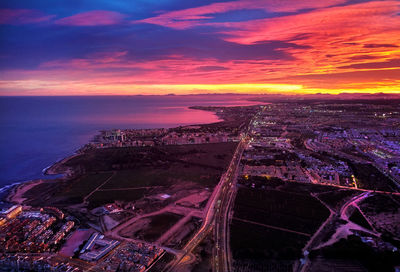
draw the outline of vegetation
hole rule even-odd
[[[81,204],[84,198],[99,187],[98,191],[94,192],[88,199],[90,208],[119,200],[124,201],[134,201],[142,198],[155,190],[150,191],[151,187],[163,186],[165,190],[170,189],[169,193],[174,194],[172,187],[185,184],[186,189],[207,187],[212,188],[217,184],[223,172],[228,165],[236,148],[237,143],[224,143],[189,145],[175,145],[151,147],[138,147],[110,148],[90,150],[65,162],[62,168],[74,169],[75,177],[57,182],[41,184],[28,191],[26,195],[32,205],[37,203],[49,205]]]
[[[367,229],[372,230],[372,228],[368,222],[358,209],[355,209],[353,213],[352,214],[349,219],[353,222]]]
[[[79,176],[67,181],[49,182],[43,183],[36,186],[23,195],[29,199],[29,205],[39,205],[43,206],[43,203],[47,203],[47,205],[54,205],[77,204],[82,202],[84,197],[107,180],[113,174],[110,172],[105,172],[101,173],[92,173]]]
[[[352,169],[357,180],[357,184],[359,188],[368,189],[372,190],[387,191],[391,192],[395,191],[396,185],[387,177],[383,174],[371,164],[367,164],[351,163],[350,161],[349,165]]]
[[[357,260],[361,262],[369,271],[383,272],[388,271],[394,271],[393,267],[400,264],[400,252],[384,251],[378,251],[364,243],[361,240],[358,236],[353,235],[348,237],[348,239],[342,239],[336,243],[331,246],[327,247],[311,252],[310,256],[312,259],[316,257],[321,256],[328,259],[344,259]]]
[[[237,195],[234,210],[234,217],[274,226],[311,234],[316,230],[329,215],[329,211],[317,200],[312,196],[304,194],[300,194],[278,190],[264,190],[244,188],[240,188]]]
[[[261,260],[270,259],[293,260],[298,259],[301,255],[301,250],[309,238],[305,236],[268,228],[262,226],[241,222],[243,221],[233,220],[231,226],[231,248],[234,260]]]
[[[237,143],[228,142],[228,143],[203,144],[191,145],[173,145],[150,147],[136,147],[110,148],[89,150],[81,155],[73,158],[65,163],[65,166],[70,167],[79,172],[91,172],[117,170],[130,169],[134,169],[147,166],[152,167],[161,167],[169,164],[172,162],[179,162],[211,168],[218,170],[223,170],[228,165],[236,147]]]
[[[381,194],[376,194],[369,197],[361,203],[361,208],[364,213],[378,214],[381,213],[385,212],[390,213],[396,213],[400,207],[399,202],[394,200],[393,201],[393,196]]]
[[[359,191],[342,189],[343,190],[334,190],[332,191],[319,194],[318,197],[320,199],[327,205],[332,209],[338,211],[340,208],[344,203],[360,193]]]
[[[244,177],[240,184],[247,184],[248,187],[240,187],[235,200],[234,215],[231,226],[231,246],[235,269],[241,269],[245,271],[291,271],[293,262],[302,256],[302,249],[311,236],[329,215],[329,210],[309,193],[317,191],[333,190],[328,186],[317,186],[286,182],[276,179],[260,177]]]

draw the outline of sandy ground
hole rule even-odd
[[[44,182],[43,180],[32,180],[34,181],[27,182],[19,185],[11,191],[9,195],[7,197],[7,201],[18,204],[21,204],[27,199],[23,197],[24,193],[36,186]]]

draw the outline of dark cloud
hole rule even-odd
[[[359,71],[346,72],[332,73],[326,74],[319,73],[304,75],[286,77],[285,79],[290,79],[299,80],[303,79],[318,82],[325,82],[323,83],[332,82],[336,83],[341,82],[347,82],[351,83],[355,82],[374,81],[381,81],[382,79],[389,80],[400,80],[400,69],[383,70],[375,69],[377,70]]]
[[[239,60],[290,60],[294,58],[284,49],[297,48],[305,48],[289,42],[275,41],[262,42],[250,45],[243,45],[222,40],[217,33],[198,33],[191,30],[175,30],[156,25],[140,24],[135,25],[126,24],[115,26],[96,26],[84,27],[51,25],[43,26],[2,26],[1,33],[3,40],[0,46],[2,57],[0,68],[6,68],[33,69],[38,67],[41,63],[56,60],[68,60],[87,57],[97,52],[117,52],[126,51],[126,60],[142,61],[163,59],[175,55],[181,56],[192,59],[214,59],[222,61]]]
[[[196,69],[196,70],[205,72],[210,71],[217,71],[224,70],[228,70],[230,69],[222,66],[201,66]]]
[[[365,60],[378,59],[382,58],[379,56],[363,55],[356,55],[358,56],[354,56],[347,59],[352,60]]]
[[[394,44],[366,44],[362,47],[367,48],[394,48],[399,47],[398,45]]]
[[[340,68],[345,69],[349,68],[360,69],[374,69],[391,68],[395,68],[400,67],[400,59],[394,59],[386,61],[382,62],[375,62],[365,63],[355,64],[344,66],[337,67]]]

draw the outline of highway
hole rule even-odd
[[[218,200],[214,226],[214,236],[215,246],[213,252],[214,259],[212,263],[213,271],[219,272],[217,271],[226,272],[231,271],[231,262],[232,258],[229,243],[230,236],[229,225],[237,189],[237,183],[239,172],[239,168],[243,152],[248,146],[251,137],[249,135],[255,120],[267,108],[263,107],[264,108],[255,115],[250,122],[246,132],[243,134],[241,142],[238,146],[237,151],[232,159],[231,164],[226,173],[226,181],[222,185],[221,194]]]
[[[227,181],[223,186],[220,198],[217,203],[217,207],[214,226],[214,238],[215,244],[213,257],[215,258],[212,263],[213,271],[230,271],[231,269],[229,239],[229,220],[231,211],[235,197],[236,191],[237,176],[238,176],[240,162],[243,151],[247,144],[248,139],[245,139],[241,144],[240,151],[233,159],[233,166],[228,169],[227,176]]]
[[[186,245],[183,249],[184,254],[177,258],[165,271],[182,271],[187,263],[187,258],[203,239],[212,231],[215,243],[212,265],[214,271],[221,271],[225,272],[230,271],[230,263],[229,234],[229,216],[236,192],[236,186],[239,167],[242,155],[250,140],[249,133],[256,117],[264,111],[265,107],[255,115],[249,124],[246,131],[242,133],[242,137],[237,147],[227,170],[222,176],[219,182],[209,200],[205,209],[206,213],[202,225],[195,235]]]
[[[185,253],[172,264],[167,271],[181,271],[183,266],[186,262],[186,258],[203,239],[208,235],[215,225],[215,222],[225,221],[224,226],[224,230],[228,227],[225,220],[223,218],[227,211],[227,205],[232,197],[235,186],[234,185],[238,166],[240,162],[241,156],[248,142],[248,137],[243,137],[237,147],[227,171],[222,176],[218,184],[212,194],[206,208],[206,214],[203,220],[203,224],[194,236],[186,245],[183,249]],[[227,233],[223,230],[223,238],[218,242],[226,244],[225,239]],[[219,254],[224,254],[221,250]],[[223,262],[226,263],[225,257]]]

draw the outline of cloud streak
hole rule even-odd
[[[26,9],[0,9],[0,25],[3,24],[15,25],[34,24],[45,22],[49,21],[50,20],[56,16],[52,15],[46,15],[40,11],[36,10]]]
[[[111,11],[97,10],[93,10],[95,11],[90,11],[81,13],[71,16],[60,19],[55,21],[55,24],[61,25],[74,26],[92,26],[113,25],[118,24],[122,22],[125,16],[120,13]]]
[[[28,1],[23,9],[0,8],[0,23],[4,34],[0,54],[0,93],[51,93],[80,93],[144,93],[140,91],[159,93],[207,92],[204,88],[211,90],[235,92],[280,92],[294,91],[299,92],[378,92],[400,92],[400,5],[399,1],[295,0],[243,0],[219,2],[208,0],[186,0],[184,5],[171,1],[146,2],[146,8],[140,6],[141,15],[134,12],[135,3],[120,0],[112,6],[99,3],[96,10],[83,4],[77,8],[66,3],[62,10]]]
[[[192,8],[164,13],[157,16],[141,20],[135,21],[132,23],[149,23],[177,29],[185,29],[197,26],[210,25],[215,25],[207,20],[214,18],[215,14],[223,13],[236,10],[246,10],[257,9],[272,13],[277,12],[295,12],[304,9],[312,9],[336,5],[345,2],[345,0],[327,0],[323,1],[309,0],[297,1],[299,0],[285,0],[281,1],[269,0],[241,0],[237,1],[215,3],[199,7]]]

